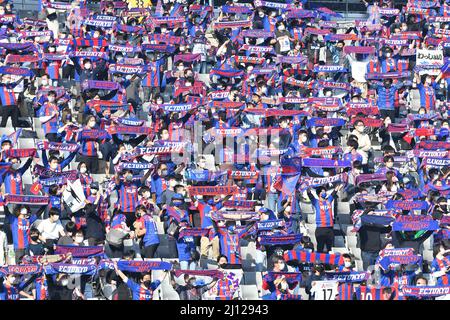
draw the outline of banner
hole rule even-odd
[[[189,194],[193,196],[196,195],[233,195],[239,193],[239,188],[236,186],[190,186],[186,189],[188,189]]]
[[[42,272],[42,266],[41,266],[37,264],[26,264],[24,265],[12,265],[1,267],[0,268],[0,276],[3,277],[10,274],[25,275],[38,274]]]
[[[324,159],[318,158],[303,158],[302,161],[302,166],[306,167],[327,168],[348,168],[352,167],[351,161],[339,160]]]
[[[8,194],[4,196],[4,203],[7,204],[18,204],[37,205],[47,205],[49,202],[49,197],[47,196],[39,196],[19,195]]]
[[[419,215],[421,216],[399,216],[394,223],[392,227],[392,231],[409,231],[430,230],[439,230],[439,222],[431,218],[431,216],[425,216]]]
[[[347,181],[347,173],[342,173],[337,175],[326,177],[301,177],[300,180],[300,186],[298,187],[299,191],[303,192],[304,191],[311,188],[315,188],[316,187],[338,182],[343,182]]]
[[[320,263],[335,265],[343,265],[344,261],[342,255],[338,254],[328,254],[322,253],[310,252],[306,250],[291,250],[286,252],[283,256],[284,261],[298,260],[299,262]]]
[[[428,66],[430,65],[438,67],[442,67],[444,64],[444,57],[443,50],[433,50],[421,49],[417,49],[416,54],[416,66]]]
[[[266,246],[287,245],[293,245],[298,243],[301,242],[303,236],[300,234],[292,234],[286,235],[280,234],[277,234],[273,235],[261,235],[259,242],[260,245]]]
[[[147,273],[153,270],[172,270],[172,264],[168,262],[158,261],[153,261],[131,260],[118,260],[117,265],[118,269],[125,272]],[[114,269],[114,265],[112,261],[108,260],[101,260],[98,267],[100,269]]]
[[[11,67],[5,66],[1,66],[0,69],[0,74],[5,74],[18,76],[27,77],[33,77],[34,75],[33,71],[27,68]]]
[[[222,220],[231,221],[255,221],[259,220],[259,214],[256,212],[234,211],[216,211],[211,213],[211,219],[215,220],[216,221]]]
[[[223,202],[223,206],[224,208],[228,208],[236,210],[253,210],[256,205],[256,201],[248,200],[228,200]]]
[[[367,281],[370,277],[370,272],[326,272],[325,274],[326,280],[349,283],[360,282]]]
[[[402,292],[404,296],[425,297],[436,297],[450,294],[450,286],[403,286],[402,288]]]
[[[223,278],[223,274],[221,271],[217,270],[174,270],[174,273],[176,277],[180,277],[181,275],[185,275],[185,274],[193,276],[200,276],[216,278],[221,279]]]
[[[75,152],[79,149],[80,145],[76,144],[66,143],[61,143],[45,141],[36,141],[36,146],[38,150],[51,150],[66,151],[71,153]]]
[[[95,265],[81,265],[61,263],[53,263],[43,266],[43,267],[45,274],[49,275],[53,275],[61,273],[70,274],[94,275],[97,271],[97,266]]]
[[[344,126],[346,122],[344,119],[340,118],[312,118],[307,121],[307,126],[308,128],[313,127],[321,127],[326,126],[337,127]]]
[[[394,200],[390,200],[386,203],[386,207],[387,209],[408,210],[410,211],[415,210],[427,210],[428,208],[428,203],[425,201],[414,201]]]
[[[383,270],[387,270],[392,266],[399,265],[407,265],[416,264],[421,265],[422,261],[422,257],[418,255],[403,255],[399,256],[391,255],[392,256],[387,256],[382,258],[379,262],[379,264]]]
[[[439,158],[429,157],[425,157],[427,158],[423,159],[422,164],[423,166],[436,167],[445,167],[450,165],[450,159]]]
[[[71,253],[73,257],[78,258],[82,258],[95,256],[100,255],[104,253],[104,249],[103,246],[87,246],[61,245],[56,245],[55,252],[57,254],[66,254]]]

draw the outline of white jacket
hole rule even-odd
[[[2,231],[0,231],[0,266],[2,266],[6,264],[6,256],[8,251],[7,250],[7,238],[6,234]]]

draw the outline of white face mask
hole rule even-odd
[[[25,215],[27,214],[27,209],[26,208],[22,208],[20,211],[20,214]]]
[[[82,243],[84,239],[83,237],[75,237],[75,242],[78,243]]]
[[[87,172],[87,168],[85,167],[81,167],[80,169],[80,173],[84,174],[85,173]]]
[[[61,281],[61,285],[63,286],[67,286],[69,282],[68,279],[65,279]]]
[[[92,65],[88,63],[89,64],[85,64],[85,69],[91,69],[91,67]]]
[[[48,101],[51,103],[53,103],[55,100],[55,98],[53,97],[48,97]]]
[[[48,86],[49,83],[48,80],[42,80],[41,82],[43,86]]]
[[[16,281],[16,277],[11,277],[9,278],[10,282],[11,283],[15,283]]]
[[[173,188],[177,183],[175,182],[177,181],[170,181],[169,185],[171,185],[169,186]]]
[[[352,264],[351,262],[345,262],[344,265],[346,268],[350,268]]]
[[[288,285],[287,282],[282,282],[281,285],[281,289],[283,290],[287,290],[288,289]]]
[[[258,16],[262,18],[264,17],[264,13],[260,12],[259,14],[258,12]]]

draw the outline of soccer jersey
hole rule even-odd
[[[135,300],[152,300],[154,291],[156,290],[161,283],[159,280],[151,283],[150,288],[151,289],[146,289],[141,286],[129,278],[126,284],[131,289],[132,293],[132,299]]]

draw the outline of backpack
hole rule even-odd
[[[127,233],[126,233],[121,230],[117,229],[111,229],[106,235],[106,240],[108,243],[109,244],[113,246],[118,247],[122,246],[124,240],[127,235]]]

